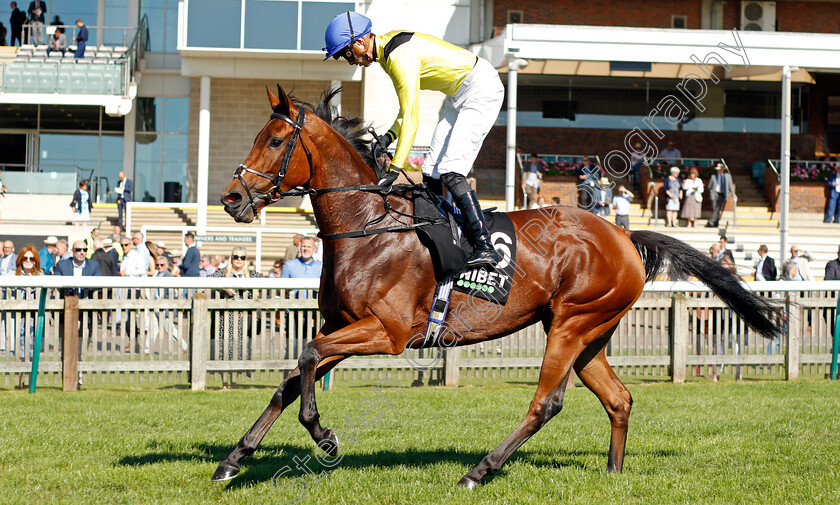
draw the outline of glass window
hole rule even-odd
[[[89,39],[87,43],[90,47],[97,44],[97,30],[93,27],[104,24],[97,19],[97,0],[50,0],[49,5],[50,11],[47,12],[50,23],[54,22],[56,15],[60,17],[61,24],[73,27],[67,29],[67,34],[68,43],[72,43],[72,37],[74,36],[75,24],[76,19],[82,19],[89,30]],[[28,6],[28,2],[18,2],[20,10],[25,10]]]
[[[160,52],[164,50],[166,18],[166,0],[142,0],[140,17],[147,16],[147,25],[149,37],[149,45],[150,51]]]
[[[47,105],[45,104],[40,106],[40,128],[48,130],[52,129],[73,130],[89,130],[98,131],[99,127],[100,107],[65,105]]]
[[[37,105],[23,104],[0,104],[0,128],[25,128],[34,129],[37,125]]]
[[[324,46],[324,31],[331,20],[338,14],[343,12],[355,10],[353,3],[327,2],[304,2],[302,6],[302,22],[301,45],[300,49],[305,50],[316,50],[320,51]]]
[[[188,45],[192,47],[240,48],[241,0],[203,0],[199,2],[193,2],[189,10],[187,26]],[[256,27],[249,27],[249,31],[257,31]]]
[[[105,20],[104,25],[109,28],[105,28],[104,41],[104,45],[115,46],[127,46],[130,44],[134,34],[126,31],[125,29],[128,25],[128,3],[124,0],[105,0]]]
[[[103,135],[101,141],[100,167],[99,178],[95,180],[92,188],[101,202],[116,202],[117,196],[114,190],[118,180],[117,174],[123,170],[124,138],[122,135]]]
[[[81,176],[85,179],[89,179],[96,171],[98,167],[98,158],[99,142],[98,133],[90,134],[39,134],[39,150],[38,157],[40,165],[60,165],[68,167],[57,171],[71,172],[73,167],[78,167],[82,172]],[[52,169],[42,168],[42,171],[52,171]]]
[[[162,103],[162,99],[158,97],[138,97],[135,102],[136,112],[135,116],[136,120],[136,130],[138,133],[143,132],[153,132],[158,130],[162,124],[162,116],[163,112]]]
[[[167,0],[165,17],[165,37],[164,50],[167,52],[177,52],[178,14],[178,4],[177,0]]]
[[[269,49],[283,49],[292,50],[297,49],[297,34],[298,2],[264,0],[245,0],[246,4],[245,11],[245,21],[248,28],[245,34],[244,47],[248,48]]]
[[[181,202],[186,195],[185,187],[187,178],[187,165],[188,137],[185,135],[163,135],[163,157],[162,178],[164,183],[175,183],[181,186]]]
[[[134,194],[135,201],[159,201],[161,190],[161,135],[138,134],[135,155]]]
[[[169,132],[188,133],[189,109],[189,98],[164,98],[164,112],[163,131]]]

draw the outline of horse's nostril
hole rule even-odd
[[[225,197],[225,201],[228,203],[235,203],[241,200],[241,196],[237,193],[228,193]]]

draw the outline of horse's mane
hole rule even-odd
[[[376,172],[377,168],[370,145],[371,138],[368,132],[369,124],[364,123],[363,118],[350,118],[340,115],[337,108],[331,105],[331,100],[342,90],[341,86],[333,89],[326,88],[322,95],[321,101],[315,106],[289,95],[292,102],[303,107],[316,115],[324,121],[348,142],[360,156],[366,164]]]

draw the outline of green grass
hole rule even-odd
[[[240,477],[225,484],[209,481],[215,467],[262,411],[272,390],[258,389],[196,393],[185,391],[84,391],[73,395],[52,391],[0,393],[0,504],[67,503],[282,504],[296,495],[295,481],[308,483],[303,503],[418,504],[439,503],[760,504],[840,503],[840,383],[805,381],[797,383],[772,382],[633,385],[634,405],[623,475],[605,473],[610,425],[596,397],[582,387],[568,391],[564,410],[513,456],[498,474],[472,493],[455,487],[455,483],[521,421],[533,394],[534,386],[491,385],[486,387],[405,389],[405,396],[385,392],[393,408],[384,407],[375,426],[356,425],[357,443],[342,439],[343,459],[318,482],[295,468],[294,458],[312,457],[314,444],[297,421],[297,405],[280,417],[255,455],[243,461]],[[364,401],[375,397],[368,385],[319,393],[323,425],[346,431],[348,416],[371,405]],[[293,471],[275,480],[271,476],[288,464]],[[323,468],[311,458],[310,469],[320,472]],[[277,489],[292,485],[284,494]]]

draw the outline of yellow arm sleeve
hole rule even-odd
[[[397,167],[404,168],[415,139],[419,122],[419,110],[418,106],[420,87],[420,61],[413,58],[407,58],[408,62],[404,60],[398,63],[395,61],[392,66],[391,78],[399,100],[400,111],[396,120],[389,130],[398,138],[398,142],[392,164]]]

